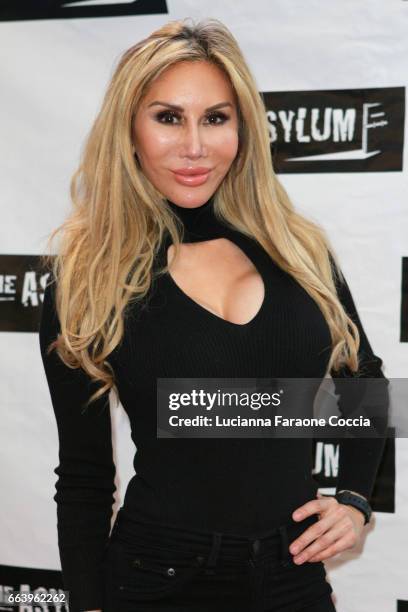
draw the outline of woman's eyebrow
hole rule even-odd
[[[154,101],[148,105],[148,109],[152,106],[159,105],[168,107],[174,110],[183,111],[185,109],[181,106],[161,101]],[[215,110],[222,107],[228,106],[232,107],[231,103],[227,101],[223,102],[221,102],[214,105],[205,109],[206,112],[210,111]]]

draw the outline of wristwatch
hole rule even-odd
[[[364,525],[369,523],[372,513],[372,509],[367,499],[350,491],[346,490],[341,490],[334,495],[338,502],[355,507],[363,513],[365,517]]]

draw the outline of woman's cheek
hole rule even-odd
[[[219,152],[225,160],[231,162],[235,157],[238,151],[238,135],[235,129],[230,129],[223,131],[218,140],[218,150]]]

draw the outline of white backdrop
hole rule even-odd
[[[1,21],[0,173],[1,195],[0,256],[38,255],[44,251],[46,237],[62,220],[69,209],[68,182],[78,160],[81,144],[95,116],[115,63],[123,51],[170,19],[215,17],[223,21],[237,38],[262,92],[281,92],[406,87],[408,76],[408,2],[401,0],[307,0],[197,1],[169,0],[167,14]],[[403,170],[383,172],[375,171],[281,173],[280,177],[297,208],[324,226],[335,245],[374,352],[383,359],[387,378],[408,376],[408,346],[400,341],[401,293],[401,260],[408,256],[407,163],[405,148]],[[53,472],[58,460],[57,432],[39,352],[38,335],[16,327],[0,331],[1,402],[0,455],[1,461],[0,564],[30,568],[59,569]],[[325,563],[339,612],[394,612],[407,609],[396,600],[408,601],[408,442],[396,439],[395,512],[377,512],[359,547]],[[134,448],[129,436],[128,419],[122,410],[113,411],[120,506],[131,473]],[[35,293],[27,307],[34,318],[38,303]],[[406,132],[403,114],[398,127],[404,144]]]

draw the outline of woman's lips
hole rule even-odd
[[[186,175],[180,174],[176,172],[173,172],[176,181],[181,184],[191,186],[197,186],[202,184],[206,182],[208,178],[211,171],[210,170],[202,174]]]

